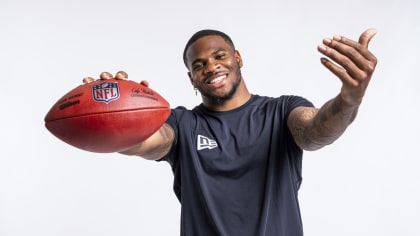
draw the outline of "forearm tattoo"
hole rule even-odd
[[[291,120],[291,131],[297,142],[301,147],[307,150],[315,150],[332,143],[339,138],[348,126],[356,117],[358,109],[356,107],[349,109],[344,109],[344,107],[341,103],[340,99],[333,99],[328,102],[318,110],[316,108],[308,109],[303,109],[298,118]]]

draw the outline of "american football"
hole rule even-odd
[[[51,108],[45,116],[45,126],[52,134],[66,143],[83,150],[100,153],[106,153],[122,151],[134,146],[145,140],[160,128],[169,116],[170,112],[170,105],[163,97],[153,90],[139,83],[125,79],[101,79],[78,86],[60,98]]]

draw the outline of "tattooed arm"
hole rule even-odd
[[[361,34],[358,42],[346,38],[341,36],[336,36],[331,39],[327,38],[323,40],[323,45],[318,46],[318,50],[327,57],[321,58],[322,64],[340,79],[342,83],[340,94],[333,99],[324,104],[320,109],[304,107],[298,107],[291,111],[289,115],[287,124],[296,142],[302,149],[309,150],[315,150],[332,143],[339,138],[356,117],[357,112],[377,63],[377,59],[368,49],[368,45],[372,37],[376,34],[376,30],[369,29]]]
[[[309,107],[297,107],[289,114],[288,125],[296,143],[303,149],[308,150],[316,150],[324,146],[332,143],[341,136],[347,127],[355,118],[358,110],[358,106],[350,107],[343,102],[340,96],[338,96],[324,104],[320,109]]]
[[[161,128],[145,141],[134,147],[124,151],[120,152],[121,154],[130,155],[136,155],[144,158],[150,160],[157,160],[163,157],[169,152],[173,142],[174,138],[174,131],[168,124],[164,124]]]

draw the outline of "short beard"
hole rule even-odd
[[[220,105],[229,100],[233,97],[237,90],[241,82],[242,78],[241,74],[239,72],[238,77],[239,79],[234,83],[232,88],[228,93],[223,96],[218,96],[211,94],[206,93],[202,94],[202,95],[215,103]]]

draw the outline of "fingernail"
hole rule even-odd
[[[118,71],[115,77],[117,79],[123,80],[124,79],[128,79],[128,74],[126,72],[122,71]]]
[[[107,72],[102,72],[100,75],[100,79],[104,80],[108,79],[112,79],[113,77],[113,75],[111,73]]]
[[[337,41],[340,41],[342,37],[340,36],[333,36],[333,39]]]
[[[94,81],[94,78],[90,77],[87,77],[83,78],[82,82],[83,80],[83,83],[90,83]]]
[[[318,49],[321,51],[326,51],[327,49],[324,45],[320,44],[319,46],[318,44]]]
[[[324,43],[329,44],[333,41],[332,40],[328,38],[324,38],[323,41]]]

